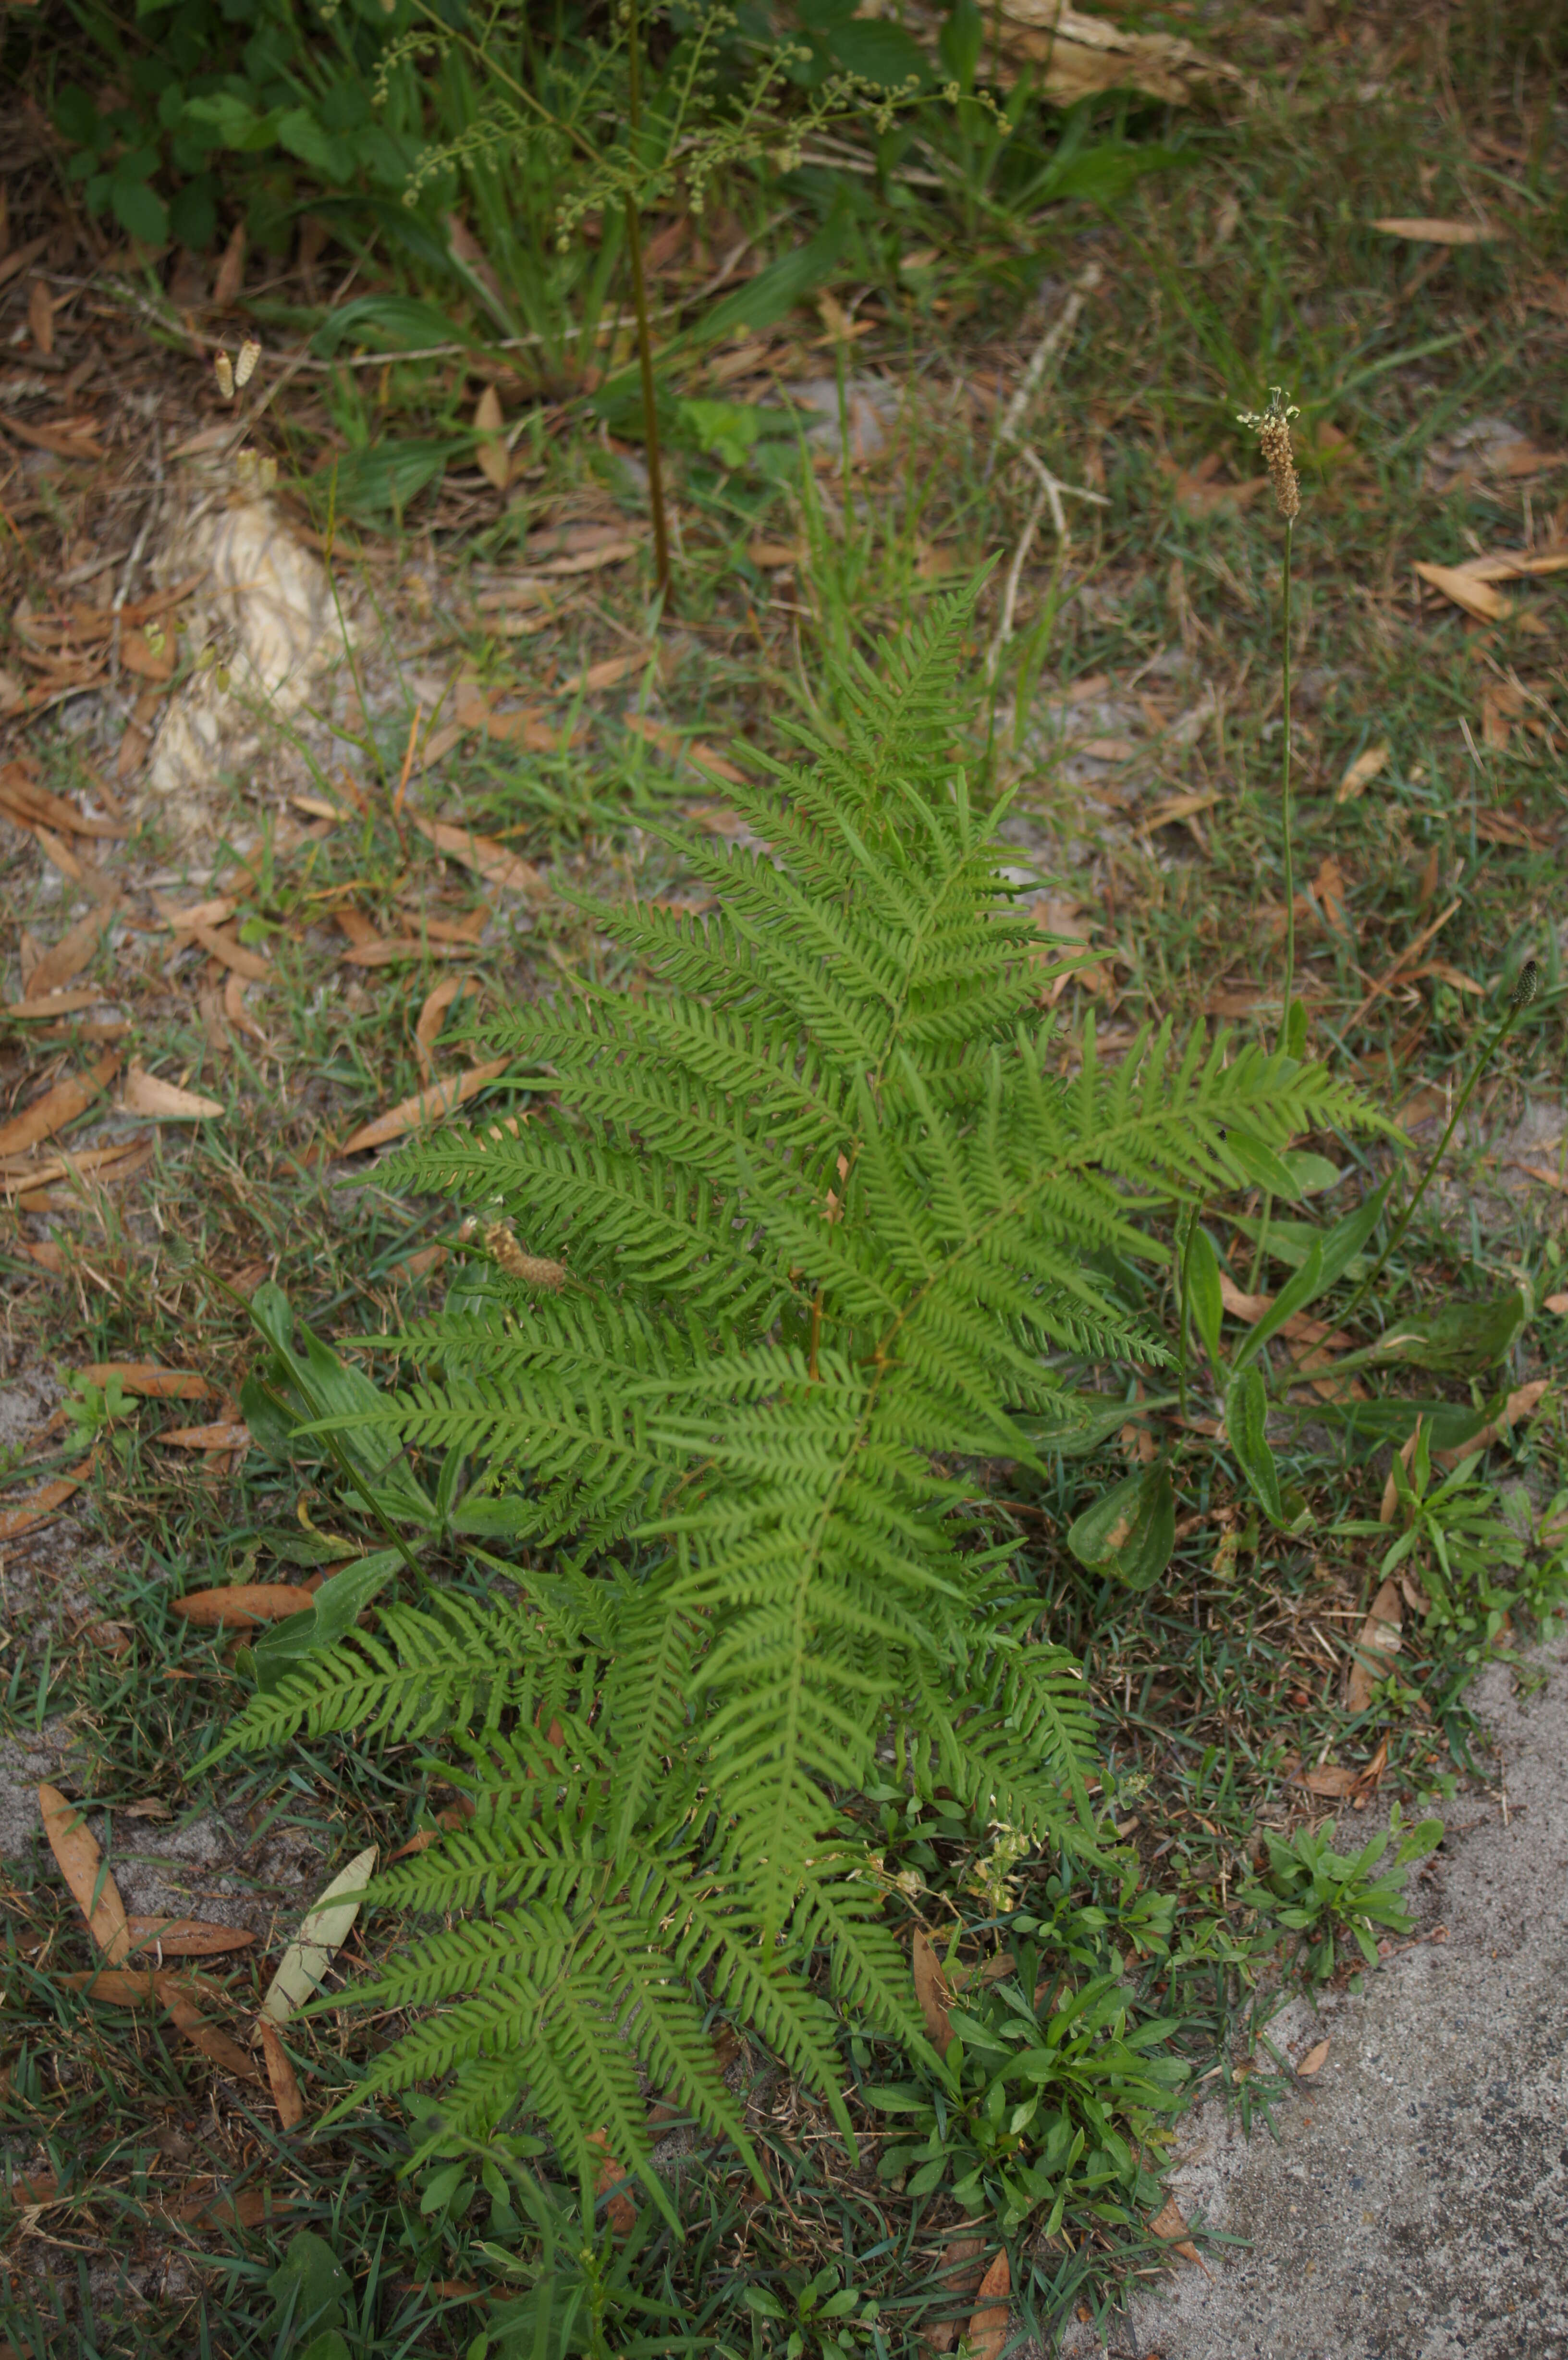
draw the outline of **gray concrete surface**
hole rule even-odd
[[[1388,1961],[1359,1995],[1329,2000],[1317,2014],[1298,2002],[1271,2030],[1293,2063],[1325,2037],[1330,2052],[1313,2081],[1298,2081],[1278,2114],[1279,2144],[1258,2129],[1249,2143],[1215,2106],[1190,2119],[1172,2189],[1187,2215],[1250,2244],[1204,2271],[1183,2265],[1161,2294],[1140,2295],[1107,2341],[1114,2360],[1568,2360],[1568,1650],[1560,1640],[1536,1656],[1548,1686],[1521,1700],[1507,1666],[1489,1666],[1471,1694],[1497,1740],[1491,1793],[1462,1795],[1448,1815],[1451,1833],[1421,1893],[1421,1923],[1448,1929]],[[1105,2348],[1099,2333],[1073,2322],[1060,2347],[1065,2360],[1083,2360]]]

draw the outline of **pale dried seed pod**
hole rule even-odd
[[[567,1275],[565,1265],[553,1260],[527,1253],[519,1245],[509,1223],[496,1220],[483,1230],[483,1244],[499,1268],[520,1282],[552,1292],[560,1290]]]
[[[1266,417],[1258,430],[1259,449],[1266,464],[1279,510],[1287,520],[1291,520],[1301,512],[1300,487],[1292,453],[1289,426],[1283,417]]]
[[[226,400],[233,399],[235,388],[234,369],[229,355],[221,349],[215,355],[213,364],[216,381],[221,396]]]
[[[234,368],[234,380],[236,388],[243,389],[248,383],[261,356],[262,347],[258,340],[247,338],[242,345]]]

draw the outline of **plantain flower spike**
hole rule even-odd
[[[1286,403],[1281,388],[1271,388],[1269,403],[1262,413],[1237,413],[1238,421],[1256,433],[1269,476],[1279,512],[1289,523],[1301,512],[1301,492],[1291,448],[1289,421],[1300,415],[1299,407]]]

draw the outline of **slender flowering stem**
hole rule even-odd
[[[1283,559],[1282,595],[1282,784],[1284,880],[1286,908],[1286,964],[1280,1040],[1283,1043],[1289,1037],[1295,961],[1295,928],[1291,803],[1291,571],[1293,519],[1287,517]]]
[[[1293,522],[1301,508],[1301,491],[1290,442],[1290,421],[1300,412],[1284,399],[1282,388],[1276,387],[1263,413],[1239,413],[1237,421],[1255,432],[1269,475],[1277,507],[1286,524],[1282,585],[1282,775],[1283,837],[1286,908],[1286,968],[1280,1044],[1288,1043],[1294,977],[1294,888],[1290,798],[1291,743],[1290,695],[1291,681],[1290,596]]]

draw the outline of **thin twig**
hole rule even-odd
[[[1436,920],[1399,954],[1347,1021],[1345,1029],[1348,1032],[1350,1026],[1359,1021],[1375,1000],[1397,980],[1399,972],[1442,928],[1462,904],[1463,895],[1454,899]]]
[[[152,425],[154,488],[111,606],[112,618],[110,661],[112,694],[118,694],[120,668],[121,617],[154,522],[161,506],[164,478],[161,427],[156,419]]]
[[[985,675],[988,684],[995,682],[1002,652],[1012,637],[1015,611],[1021,573],[1050,496],[1047,487],[1038,491],[1006,576],[1002,616],[986,658]],[[1066,538],[1059,501],[1055,504],[1058,532]]]
[[[1087,298],[1098,286],[1103,276],[1099,263],[1090,262],[1080,274],[1061,312],[1038,344],[996,432],[996,450],[1018,440],[1025,418],[1047,374],[1076,325]]]

